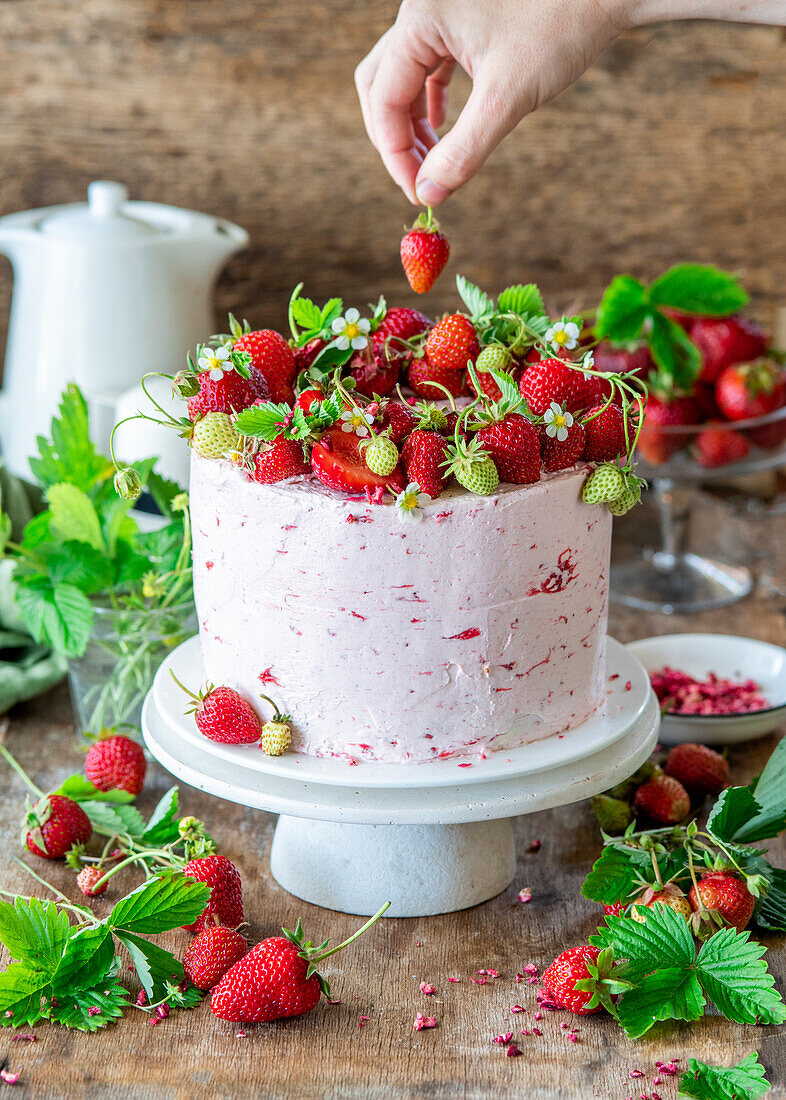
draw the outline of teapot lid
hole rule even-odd
[[[162,230],[148,222],[132,216],[124,211],[128,198],[127,188],[120,183],[100,180],[89,183],[87,188],[88,196],[87,203],[75,203],[44,219],[40,224],[40,230],[47,235],[76,240],[93,240],[100,238],[107,240],[127,240],[162,236]]]

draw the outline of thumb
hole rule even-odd
[[[418,200],[423,205],[437,205],[474,176],[500,142],[534,106],[534,98],[527,88],[517,90],[512,84],[502,87],[482,80],[480,74],[464,107],[452,128],[427,154],[418,172],[415,189]]]

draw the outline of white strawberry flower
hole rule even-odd
[[[353,407],[342,412],[339,419],[341,422],[341,430],[346,433],[353,433],[361,437],[365,437],[369,435],[369,427],[373,422],[374,418],[373,414]]]
[[[571,413],[563,408],[556,402],[552,402],[550,406],[546,411],[544,415],[544,421],[546,425],[546,434],[551,438],[555,438],[561,442],[565,441],[568,436],[568,429],[574,424],[574,419]]]
[[[225,371],[232,369],[231,357],[232,351],[232,346],[228,343],[218,348],[213,348],[205,346],[201,349],[198,361],[199,370],[208,371],[212,381],[219,381],[223,378]]]
[[[575,322],[569,321],[560,321],[551,326],[547,331],[544,338],[547,343],[550,343],[555,350],[565,349],[566,350],[571,350],[577,347],[580,333],[580,328]]]
[[[586,381],[592,376],[587,372],[595,370],[594,354],[592,350],[589,350],[583,358],[581,365],[584,371],[584,377]]]
[[[335,346],[340,350],[346,350],[350,348],[360,350],[366,347],[368,343],[368,334],[370,330],[370,320],[360,317],[359,311],[353,307],[347,310],[345,314],[335,319],[332,323],[332,330],[336,337]]]
[[[431,501],[431,496],[420,491],[420,485],[416,482],[412,482],[397,496],[395,502],[398,513],[398,517],[401,522],[420,522],[423,517],[423,510]]]

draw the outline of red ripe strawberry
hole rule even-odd
[[[513,484],[530,484],[540,480],[541,462],[540,446],[537,429],[527,418],[517,413],[508,413],[504,418],[482,428],[476,433],[483,449],[490,455],[496,466],[501,480]]]
[[[312,405],[323,400],[325,396],[321,390],[314,388],[309,388],[301,392],[296,399],[295,405],[300,408],[307,414],[310,410]]]
[[[81,892],[86,896],[98,896],[104,893],[109,885],[106,881],[96,888],[96,885],[106,873],[106,870],[94,865],[86,865],[79,872],[77,876],[77,884]]]
[[[190,925],[183,926],[187,931],[198,933],[210,925],[220,924],[230,928],[235,928],[243,922],[242,881],[237,867],[224,856],[213,854],[204,857],[193,859],[185,865],[183,872],[186,876],[206,884],[211,888],[210,900],[197,921]]]
[[[449,243],[429,209],[428,213],[419,215],[412,228],[406,233],[401,242],[400,249],[401,262],[410,285],[416,293],[427,293],[443,270],[448,260],[450,252]]]
[[[65,796],[53,794],[42,798],[27,812],[25,822],[27,830],[25,840],[28,851],[45,859],[58,859],[65,855],[73,846],[87,844],[92,834],[92,827],[88,816],[77,802]]]
[[[442,385],[454,398],[463,395],[466,391],[466,373],[453,369],[449,369],[438,366],[426,354],[421,358],[412,359],[408,373],[408,382],[411,389],[420,396],[431,399],[442,400],[446,396],[444,390],[437,387]],[[439,386],[431,386],[430,382],[435,382]]]
[[[447,371],[465,371],[469,360],[474,362],[479,352],[479,342],[473,325],[465,315],[456,313],[446,316],[436,323],[427,337],[425,345],[426,357],[434,367]]]
[[[723,416],[734,421],[763,416],[783,406],[786,401],[786,384],[783,371],[772,363],[762,361],[755,363],[728,367],[717,380],[715,392],[718,405]]]
[[[399,341],[406,341],[427,331],[432,325],[431,320],[418,310],[405,307],[393,307],[387,310],[383,320],[372,336],[374,350],[393,352],[399,352],[403,350],[403,345]]]
[[[259,740],[262,728],[259,718],[249,702],[234,689],[226,686],[214,687],[210,685],[196,694],[182,684],[170,669],[170,674],[175,682],[190,698],[185,714],[193,713],[197,727],[204,736],[216,742],[231,744],[250,744]]]
[[[584,945],[566,951],[559,955],[543,974],[543,987],[555,1002],[562,1005],[571,1012],[578,1015],[589,1015],[599,1012],[604,1007],[611,1008],[612,998],[609,987],[613,980],[612,974],[613,958],[611,951],[600,952],[596,947]],[[576,988],[580,982],[582,989]]]
[[[602,342],[596,346],[593,353],[595,365],[597,371],[629,375],[645,379],[654,366],[649,348],[645,345],[630,350],[618,347],[606,342]]]
[[[122,735],[114,735],[96,742],[89,750],[85,759],[85,775],[102,792],[118,789],[134,795],[139,794],[143,787],[146,770],[146,761],[143,748],[135,741]]]
[[[588,410],[582,422],[586,437],[585,447],[583,456],[586,461],[598,462],[611,461],[621,455],[625,456],[627,449],[623,410],[617,405],[612,403],[604,408],[600,405]]]
[[[681,821],[690,812],[690,799],[683,785],[676,779],[668,775],[657,774],[638,787],[634,799],[634,809],[661,825],[673,825]]]
[[[202,990],[212,989],[228,970],[248,952],[248,942],[241,933],[231,928],[220,925],[207,925],[188,945],[183,956],[183,968],[186,976],[195,987]]]
[[[765,355],[768,347],[768,338],[758,325],[741,317],[732,316],[724,318],[698,317],[691,322],[688,331],[691,339],[698,348],[702,357],[701,382],[714,382],[725,369],[740,362],[749,362]]]
[[[308,961],[300,956],[300,948],[285,937],[271,937],[256,945],[223,976],[212,992],[210,1005],[212,1013],[219,1018],[235,1022],[256,1023],[304,1014],[314,1008],[319,1000],[322,992],[318,975],[314,974],[307,979]]]
[[[773,423],[747,430],[747,437],[757,446],[766,450],[777,449],[786,439],[786,414],[775,419]]]
[[[699,464],[706,468],[720,467],[742,459],[749,453],[750,446],[746,438],[738,432],[725,428],[706,428],[697,434],[695,441],[696,459]]]
[[[397,401],[387,401],[381,407],[379,422],[379,431],[390,429],[390,437],[395,445],[400,448],[406,438],[415,428],[418,422],[418,417],[410,406]]]
[[[212,380],[209,371],[200,372],[197,377],[200,392],[188,398],[187,403],[189,419],[194,420],[212,411],[227,413],[238,412],[248,407],[261,398],[268,399],[268,390],[263,378],[256,382],[243,378],[234,369],[226,369],[220,379]]]
[[[674,427],[689,426],[697,423],[697,411],[694,399],[687,397],[675,397],[668,401],[651,394],[647,402],[643,426],[638,439],[638,449],[648,462],[653,465],[661,465],[689,442],[690,436],[686,433],[670,433],[668,429]]]
[[[605,915],[609,915],[620,916],[627,907],[628,902],[622,900],[609,904],[603,904],[603,910]]]
[[[261,484],[271,484],[311,472],[311,467],[305,456],[303,446],[301,442],[280,437],[253,456],[254,470],[249,476],[255,481]]]
[[[481,392],[492,402],[497,402],[501,400],[503,395],[499,387],[491,373],[487,371],[478,371],[477,374]],[[511,375],[517,384],[520,377],[520,369],[516,364],[511,364],[505,370]],[[473,382],[471,376],[468,376],[467,385],[469,392],[473,394],[477,393]]]
[[[367,397],[375,395],[386,396],[392,392],[398,382],[401,368],[406,361],[405,357],[392,351],[389,355],[381,349],[377,350],[367,347],[350,358],[347,369],[356,383],[355,389],[357,393]]]
[[[697,886],[691,888],[688,899],[694,912],[703,909],[717,912],[725,924],[741,932],[746,928],[752,916],[756,901],[745,883],[734,875],[727,872],[713,872],[701,877]]]
[[[543,469],[548,472],[555,472],[572,467],[581,459],[585,449],[586,443],[585,428],[575,419],[567,429],[567,438],[562,441],[556,437],[550,437],[542,426],[539,431]]]
[[[445,413],[446,419],[446,425],[442,433],[450,440],[454,440],[456,429],[462,413],[450,410]],[[467,439],[466,422],[466,418],[464,418],[459,429],[459,437]]]
[[[367,490],[372,493],[378,489],[389,489],[396,494],[406,488],[406,479],[399,465],[390,475],[384,477],[374,473],[366,467],[360,447],[360,438],[353,432],[348,433],[338,428],[331,428],[313,448],[311,458],[312,470],[319,480],[329,488],[354,495],[363,495]]]
[[[308,369],[322,349],[326,346],[325,341],[318,337],[314,337],[302,346],[293,349],[296,371],[297,375],[300,371]]]
[[[532,363],[521,376],[520,391],[530,409],[535,415],[542,416],[554,401],[571,412],[582,407],[588,395],[587,382],[581,370],[574,367],[559,358],[550,358]]]
[[[411,432],[403,444],[402,459],[409,482],[417,482],[422,492],[427,494],[433,499],[438,498],[448,481],[443,464],[447,460],[449,445],[448,440],[436,431],[418,429]]]
[[[728,783],[729,770],[727,761],[722,755],[704,745],[692,743],[681,743],[670,750],[665,765],[665,772],[680,782],[694,801],[704,799],[706,795],[718,795]]]
[[[292,349],[283,336],[272,330],[258,330],[243,335],[233,344],[236,350],[244,351],[250,355],[251,361],[248,366],[252,381],[259,387],[264,383],[273,401],[291,403],[293,399],[292,383],[297,370],[296,360]]]

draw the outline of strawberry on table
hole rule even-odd
[[[230,968],[248,952],[249,948],[246,938],[238,931],[222,925],[207,925],[188,945],[183,956],[183,968],[186,976],[195,987],[202,990],[212,989]]]
[[[650,909],[656,906],[664,906],[670,908],[681,915],[687,921],[691,920],[693,910],[688,900],[678,887],[669,884],[659,890],[653,887],[647,888],[640,897],[634,899],[631,905],[630,916],[639,923],[645,923],[644,909]]]
[[[718,871],[701,876],[697,886],[692,887],[688,896],[692,909],[700,913],[704,910],[718,914],[723,923],[741,932],[746,928],[752,916],[755,905],[755,899],[744,882],[735,875],[725,871]]]
[[[430,207],[427,212],[419,214],[413,226],[402,239],[400,249],[402,265],[410,285],[416,293],[427,293],[443,270],[449,258],[450,246],[446,236],[442,233]]]
[[[284,936],[271,937],[256,945],[225,974],[213,990],[210,1004],[213,1015],[228,1021],[249,1023],[268,1022],[276,1019],[301,1015],[314,1009],[323,993],[330,998],[328,982],[315,970],[318,963],[346,947],[370,927],[389,906],[387,902],[369,921],[344,942],[332,948],[327,948],[328,940],[316,947],[304,939],[300,920],[293,932],[284,929]]]
[[[85,760],[85,774],[98,790],[105,792],[116,789],[123,790],[134,795],[139,794],[142,790],[146,772],[146,761],[143,748],[139,743],[126,736],[114,735],[101,737],[88,751]]]
[[[436,323],[429,333],[425,343],[426,356],[433,366],[448,371],[464,372],[469,361],[474,362],[479,352],[479,344],[476,331],[471,321],[464,314],[456,313],[444,317]]]
[[[717,404],[723,416],[734,421],[765,416],[784,405],[786,401],[786,376],[780,368],[768,361],[727,367],[717,380],[715,390]]]
[[[211,889],[210,900],[197,921],[190,925],[183,926],[187,931],[198,933],[210,925],[220,924],[230,928],[235,928],[243,922],[242,881],[237,867],[226,857],[215,854],[190,860],[182,870],[185,875],[208,885]]]
[[[366,466],[360,445],[362,438],[352,432],[345,432],[338,428],[331,428],[312,449],[311,460],[312,470],[319,480],[329,488],[346,493],[363,495],[367,489],[371,492],[379,488],[396,493],[401,492],[406,486],[406,478],[399,466],[389,475],[383,477],[374,473]]]
[[[694,801],[702,800],[708,795],[718,795],[728,783],[729,769],[727,760],[719,753],[704,745],[693,743],[683,743],[674,747],[669,751],[664,768],[665,772],[679,781]]]
[[[690,811],[690,799],[686,790],[678,780],[668,775],[657,774],[637,788],[634,800],[635,810],[661,825],[674,825],[683,820]]]
[[[45,859],[58,859],[66,855],[74,845],[84,845],[89,841],[93,830],[88,816],[77,802],[65,796],[50,794],[39,799],[27,812],[25,818],[26,831],[25,842],[30,852]]]
[[[305,455],[303,446],[301,442],[281,436],[271,443],[263,446],[253,457],[253,469],[249,477],[261,484],[270,484],[310,473],[311,467]]]
[[[543,987],[551,996],[553,1000],[576,1015],[591,1015],[604,1009],[613,1010],[613,997],[619,990],[613,971],[613,953],[608,949],[601,951],[594,946],[583,945],[568,950],[559,955],[543,974]]]
[[[108,886],[108,881],[104,882],[99,885],[100,881],[107,872],[103,869],[94,865],[86,865],[81,869],[77,875],[77,884],[83,895],[90,897],[102,895],[106,890]]]

